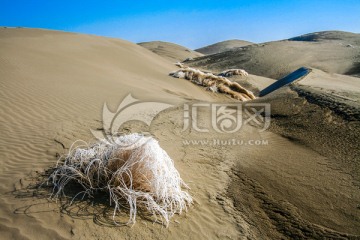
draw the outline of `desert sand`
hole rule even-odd
[[[198,57],[203,56],[203,54],[199,52],[194,51],[185,47],[173,43],[158,41],[151,41],[153,42],[149,42],[137,43],[141,46],[167,59],[173,62],[181,62],[187,59],[190,59]]]
[[[167,75],[178,68],[172,64],[177,57],[166,59],[138,45],[123,40],[48,30],[0,28],[0,112],[1,130],[0,141],[0,237],[6,239],[294,239],[343,239],[360,237],[360,209],[359,140],[360,128],[358,113],[360,93],[358,78],[329,73],[313,68],[311,73],[296,85],[284,88],[251,102],[271,104],[271,128],[261,132],[258,126],[251,124],[244,125],[239,132],[222,134],[209,127],[209,108],[200,108],[198,127],[209,129],[207,133],[199,133],[190,128],[182,132],[184,121],[184,104],[202,103],[240,103],[226,96],[210,92],[183,79],[173,78]],[[66,202],[49,200],[49,189],[38,190],[31,187],[42,179],[43,172],[55,165],[59,155],[66,153],[73,142],[79,139],[90,141],[94,139],[89,129],[102,129],[102,111],[105,101],[113,112],[129,93],[141,101],[161,102],[174,105],[156,115],[150,126],[138,121],[125,123],[120,130],[124,132],[150,132],[172,159],[183,180],[189,185],[194,202],[187,212],[173,217],[168,228],[149,219],[140,213],[134,226],[115,226],[111,218],[112,209],[106,196],[86,201],[77,200],[70,206]],[[234,77],[229,78],[256,93],[275,81],[270,73],[262,76]],[[253,140],[264,141],[261,145],[244,144],[234,146],[228,142],[232,139],[242,140],[246,143]],[[128,217],[125,210],[117,220],[126,222]],[[201,67],[217,71],[221,66],[203,65]],[[344,60],[343,68],[347,69],[351,64]],[[215,144],[213,140],[219,141],[223,140],[223,144]],[[277,44],[282,44],[287,48],[286,41]]]
[[[240,40],[235,39],[233,40],[228,40],[220,42],[206,46],[201,48],[195,49],[196,52],[199,52],[205,55],[209,55],[223,52],[231,50],[237,48],[253,44],[254,43],[246,41]]]
[[[224,68],[235,68],[240,66],[252,74],[278,79],[288,74],[301,67],[313,67],[330,73],[334,73],[352,75],[356,75],[360,73],[359,63],[360,55],[360,34],[336,31],[324,32],[315,33],[284,40],[256,44],[234,49],[230,51],[206,56],[195,59],[191,64],[194,67],[207,67],[211,69],[219,71]]]

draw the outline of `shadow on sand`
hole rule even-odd
[[[87,219],[92,219],[95,224],[108,227],[131,226],[128,222],[129,218],[129,209],[127,206],[127,201],[124,199],[121,203],[121,212],[117,211],[114,215],[114,208],[110,203],[110,198],[108,193],[99,191],[93,195],[89,195],[85,193],[80,185],[74,182],[70,182],[63,196],[59,198],[55,198],[53,194],[54,190],[54,186],[46,182],[53,169],[49,169],[43,173],[36,173],[36,176],[29,176],[24,180],[20,180],[22,187],[15,187],[14,191],[7,192],[16,198],[24,200],[24,206],[14,209],[14,214],[22,214],[30,217],[34,214],[45,212],[59,212],[60,214],[64,214],[74,219],[86,220]],[[147,213],[144,209],[138,209],[137,213],[137,217],[143,220],[153,223],[155,222],[161,224],[161,222],[156,222],[152,215]]]

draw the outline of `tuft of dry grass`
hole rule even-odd
[[[144,209],[153,215],[156,221],[160,221],[168,226],[171,217],[175,214],[184,211],[192,202],[191,196],[186,192],[182,190],[182,187],[188,188],[181,178],[179,173],[176,169],[172,160],[154,138],[135,133],[118,137],[113,143],[101,141],[91,145],[87,145],[70,149],[69,153],[59,160],[56,167],[50,176],[48,181],[54,185],[53,195],[56,199],[62,197],[70,182],[75,182],[81,185],[83,190],[76,195],[92,195],[97,192],[101,191],[107,193],[109,197],[110,204],[114,206],[113,217],[114,223],[116,214],[125,208],[128,208],[130,213],[128,224],[135,224],[137,212],[139,208]],[[124,207],[124,199],[128,203]]]
[[[248,74],[245,70],[241,69],[229,69],[227,70],[226,70],[218,74],[219,76],[228,77],[235,75],[246,76],[248,76]]]
[[[256,98],[254,94],[250,91],[246,89],[239,84],[231,81],[224,76],[238,75],[247,76],[247,72],[241,69],[230,69],[223,72],[218,75],[214,75],[213,73],[206,73],[196,69],[188,67],[185,67],[171,73],[168,75],[178,78],[183,78],[189,80],[194,83],[198,85],[205,86],[207,90],[214,92],[219,92],[227,94],[236,99],[242,101],[246,101],[251,100]]]

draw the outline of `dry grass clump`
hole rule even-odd
[[[184,68],[186,66],[184,64],[180,62],[177,62],[173,64],[181,68]]]
[[[219,85],[218,88],[218,92],[227,94],[231,96],[231,97],[241,101],[246,101],[250,100],[247,96],[246,94],[243,94],[233,90],[227,86],[225,85]]]
[[[229,69],[224,71],[220,73],[219,72],[219,76],[229,77],[234,75],[247,76],[248,76],[248,74],[245,70],[241,69]]]
[[[113,218],[115,223],[115,215],[124,208],[128,208],[130,212],[128,224],[135,224],[136,216],[138,208],[144,209],[150,213],[155,217],[155,221],[159,219],[168,226],[171,217],[176,213],[180,213],[188,207],[192,202],[191,196],[186,192],[181,189],[181,187],[189,188],[180,177],[179,173],[176,169],[172,160],[164,150],[159,145],[155,139],[138,134],[131,134],[118,137],[114,143],[102,142],[98,142],[90,146],[82,147],[71,149],[67,155],[60,159],[55,169],[50,176],[49,181],[54,184],[54,193],[55,197],[61,197],[71,182],[75,182],[81,185],[84,190],[76,195],[82,194],[91,196],[96,192],[102,191],[108,194],[110,199],[110,204],[114,206]]]
[[[244,88],[240,84],[231,81],[224,76],[216,75],[212,73],[206,73],[194,68],[186,67],[170,73],[169,75],[178,78],[183,78],[189,80],[194,83],[198,85],[205,86],[209,90],[213,92],[219,92],[227,94],[236,99],[243,101],[247,101],[256,98],[254,94],[250,91]],[[247,73],[243,70],[239,69],[231,69],[220,73],[230,72],[227,74],[236,74],[238,75]]]

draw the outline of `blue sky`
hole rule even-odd
[[[173,42],[192,48],[196,48],[211,44],[219,41],[231,39],[240,39],[255,42],[263,42],[284,39],[311,32],[327,30],[340,30],[360,33],[360,0],[317,0],[282,0],[266,1],[262,0],[214,1],[190,1],[186,0],[170,1],[123,1],[119,0],[99,1],[68,0],[58,1],[44,0],[34,1],[0,0],[0,26],[18,26],[50,29],[86,33],[125,39],[134,42],[158,40]]]

